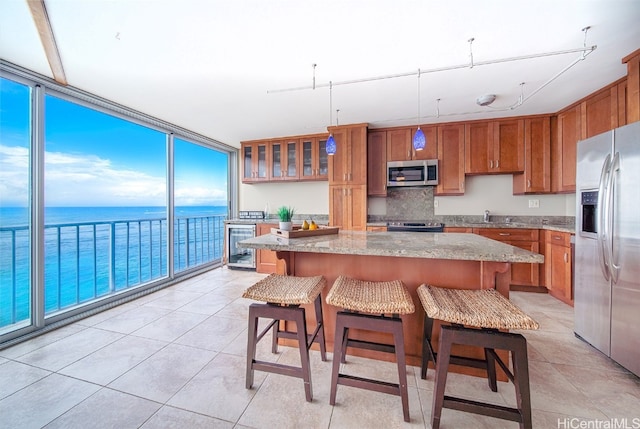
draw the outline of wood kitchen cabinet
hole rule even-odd
[[[387,181],[387,131],[369,131],[367,138],[367,195],[377,197],[387,197],[387,189],[386,185]]]
[[[572,270],[572,256],[570,244],[571,234],[547,230],[545,233],[545,284],[548,290],[551,295],[568,304],[573,305]]]
[[[537,118],[529,118],[524,120],[524,136],[525,168],[523,173],[513,175],[513,194],[544,193],[549,193],[551,190],[551,120],[549,116]]]
[[[464,194],[465,177],[465,128],[464,124],[438,125],[437,132],[439,181],[435,191],[435,195],[460,195]]]
[[[242,163],[243,167],[242,180],[245,183],[254,183],[267,181],[270,179],[269,172],[269,166],[271,162],[269,150],[269,142],[265,141],[261,141],[257,142],[243,142],[241,145],[241,150],[243,159]]]
[[[479,235],[536,253],[539,253],[539,229],[499,228],[474,228],[473,232]],[[518,286],[535,287],[540,286],[539,269],[539,264],[531,263],[511,263],[511,285],[521,290]]]
[[[328,136],[300,138],[300,170],[299,174],[300,180],[328,180],[328,156],[326,150],[326,143]]]
[[[576,159],[577,143],[581,138],[581,109],[579,104],[558,114],[556,122],[556,132],[552,139],[552,158],[554,161],[552,164],[552,192],[575,192],[576,186]]]
[[[582,138],[588,138],[616,128],[621,125],[625,125],[619,123],[618,110],[618,86],[614,85],[606,88],[593,94],[584,100],[580,105],[581,111],[581,134]]]
[[[329,225],[334,226],[339,226],[344,230],[366,231],[367,210],[367,123],[346,126],[328,127],[336,141],[336,153],[329,157]]]
[[[366,229],[366,231],[371,232],[377,232],[375,231],[381,232],[385,232],[387,231],[387,227],[385,226],[367,226]]]
[[[344,230],[366,231],[367,209],[367,185],[347,185],[339,184],[329,186],[329,222],[330,226],[338,226]]]
[[[300,145],[299,140],[296,139],[272,140],[269,146],[270,153],[269,162],[270,167],[269,176],[271,181],[287,180],[294,181],[300,179],[299,170],[299,161]]]
[[[355,125],[329,127],[329,130],[332,134],[336,142],[336,154],[329,156],[328,171],[329,184],[362,185],[366,185],[367,181],[367,124],[359,124]]]
[[[268,274],[278,272],[278,261],[276,256],[276,252],[271,250],[262,249],[260,250],[256,250],[256,272]],[[256,235],[258,236],[272,233],[271,232],[271,228],[278,228],[278,224],[262,223],[258,223],[256,226]]]
[[[403,127],[387,131],[387,161],[399,161],[416,160],[437,159],[437,126],[421,126],[421,130],[425,133],[426,143],[425,149],[417,152],[413,147],[413,137],[418,127]]]
[[[258,140],[241,142],[242,170],[242,183],[249,183],[291,181],[303,181],[314,180],[319,181],[328,179],[328,157],[326,153],[326,140],[329,135],[323,134],[286,137],[267,140]]]
[[[465,174],[488,174],[524,172],[524,118],[515,120],[507,120],[484,122],[475,122],[466,124],[465,129]]]

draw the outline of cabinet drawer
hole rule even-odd
[[[568,247],[570,247],[570,234],[561,232],[545,230],[546,236],[546,242],[554,245],[558,245]]]
[[[499,241],[539,241],[539,230],[535,229],[500,228],[475,228],[474,232],[479,235]]]

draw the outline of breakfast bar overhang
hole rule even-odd
[[[363,232],[357,231],[342,231],[335,234],[296,238],[289,238],[268,234],[242,241],[238,245],[243,248],[276,250],[279,271],[283,274],[302,276],[324,275],[328,285],[322,293],[327,348],[332,351],[335,326],[336,309],[326,304],[325,297],[336,278],[341,275],[369,281],[401,280],[410,292],[417,312],[403,317],[407,364],[420,366],[424,314],[416,290],[422,284],[461,289],[494,289],[509,298],[510,263],[542,263],[544,259],[542,255],[528,251],[474,234],[462,233]],[[385,337],[368,332],[355,332],[354,337],[367,341],[384,341]],[[383,360],[389,359],[385,354],[365,350],[360,353],[365,356]],[[476,355],[477,351],[460,349],[461,354]],[[434,344],[438,341],[439,325],[434,330]],[[484,373],[471,371],[479,376]]]

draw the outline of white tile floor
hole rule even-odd
[[[4,350],[0,351],[0,428],[235,428],[361,428],[430,427],[433,375],[430,369],[427,381],[419,378],[419,368],[409,367],[410,424],[403,421],[399,397],[339,386],[336,407],[328,404],[331,362],[321,362],[318,352],[312,351],[314,401],[305,402],[301,379],[257,372],[254,387],[251,391],[244,388],[247,312],[249,301],[240,298],[242,291],[263,276],[255,273],[222,268]],[[534,428],[544,428],[605,427],[603,422],[623,422],[629,427],[640,428],[640,380],[576,338],[572,331],[573,311],[570,307],[544,294],[511,293],[513,301],[540,322],[541,330],[523,332],[528,340]],[[500,382],[499,393],[491,393],[484,379],[450,374],[447,389],[450,394],[514,406],[513,386]],[[444,409],[441,428],[517,428],[518,424]],[[393,381],[397,378],[394,364],[349,357],[348,367],[356,368],[359,374],[370,372]],[[296,349],[282,347],[277,355],[270,354],[268,341],[262,341],[259,348],[261,358],[286,362],[299,360]]]

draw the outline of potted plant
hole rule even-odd
[[[292,207],[282,206],[277,210],[277,214],[279,218],[279,228],[284,231],[292,231],[292,219],[294,212],[294,208]]]

